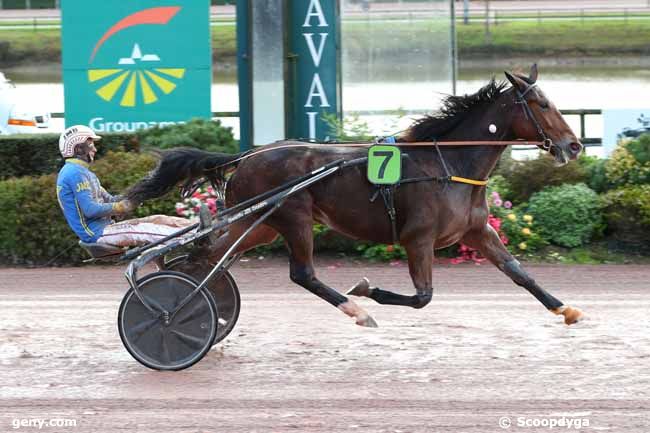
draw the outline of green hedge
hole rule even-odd
[[[528,210],[534,217],[535,224],[540,235],[548,241],[560,246],[572,248],[586,244],[597,234],[603,230],[600,200],[598,195],[584,184],[568,185],[547,188],[535,194],[531,197]]]
[[[13,177],[40,175],[54,173],[62,166],[63,162],[58,149],[59,134],[40,134],[36,135],[20,135],[0,136],[0,179],[5,179]],[[107,134],[102,136],[101,144],[98,145],[98,158],[110,151],[129,151],[138,150],[139,146],[135,136],[128,134]]]
[[[650,254],[650,185],[635,185],[623,187],[609,192],[603,196],[604,216],[607,222],[607,231],[615,247],[633,251],[644,254]]]
[[[108,152],[123,151],[127,152],[150,148],[167,148],[183,146],[200,148],[205,150],[232,153],[238,150],[237,142],[234,138],[231,128],[222,126],[219,120],[214,121],[199,119],[195,119],[183,124],[167,126],[162,128],[156,127],[134,133],[100,133],[102,139],[97,146],[98,150],[97,158],[99,159]],[[6,179],[12,177],[28,176],[48,174],[58,171],[62,164],[58,148],[58,134],[41,134],[37,135],[17,135],[0,137],[0,179]]]
[[[555,159],[546,153],[540,154],[540,158],[521,161],[513,160],[508,150],[502,157],[494,174],[503,176],[507,183],[507,193],[501,195],[504,200],[509,200],[516,204],[527,202],[533,194],[547,187],[569,184],[583,183],[587,181],[587,171],[582,163],[574,161],[562,166],[557,166]]]

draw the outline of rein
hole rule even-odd
[[[390,146],[403,147],[421,147],[444,146],[507,146],[512,145],[535,146],[544,146],[546,142],[517,140],[509,141],[441,141],[419,142],[403,142],[391,143]],[[248,151],[238,158],[221,165],[208,169],[208,171],[214,171],[220,168],[231,165],[254,156],[267,152],[281,149],[294,148],[300,148],[317,146],[336,147],[361,147],[370,147],[378,143],[375,142],[358,143],[352,142],[327,142],[323,143],[317,142],[306,142],[302,144],[285,145],[257,150]]]
[[[515,140],[508,141],[442,141],[420,142],[401,142],[391,143],[391,146],[402,147],[435,147],[440,155],[439,146],[508,146],[512,145],[537,146],[546,149],[546,142]],[[331,143],[306,142],[302,144],[285,145],[257,150],[251,150],[246,152],[240,157],[226,163],[204,170],[207,171],[216,171],[257,155],[267,152],[281,149],[294,148],[305,148],[317,146],[356,148],[368,148],[378,143],[376,142],[357,143],[353,142]],[[450,181],[478,186],[485,186],[489,182],[486,180],[474,180],[456,176],[452,176],[447,173],[446,180]],[[208,181],[208,179],[204,179],[190,185],[185,186],[181,194],[185,198],[191,196],[196,190]],[[423,178],[419,180],[437,180]],[[549,141],[545,136],[542,131],[542,136]],[[534,121],[537,126],[539,127],[538,123]]]

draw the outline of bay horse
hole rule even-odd
[[[403,164],[403,177],[445,177],[450,174],[469,179],[487,180],[506,146],[491,145],[473,146],[409,147],[408,143],[427,141],[514,140],[536,141],[561,164],[577,157],[584,148],[556,107],[537,86],[537,68],[534,64],[528,76],[505,72],[508,82],[496,83],[494,79],[473,95],[445,97],[439,112],[418,120],[396,140],[408,154]],[[580,310],[565,305],[537,284],[506,249],[495,230],[487,222],[489,212],[485,186],[465,183],[423,181],[400,184],[394,195],[397,240],[406,249],[410,276],[415,287],[415,295],[408,296],[371,286],[365,278],[346,294],[371,298],[381,304],[399,305],[422,309],[433,299],[432,266],[434,250],[460,242],[477,250],[518,285],[524,287],[550,311],[563,316],[566,324],[573,324],[583,317]],[[290,257],[290,279],[354,318],[358,325],[375,327],[375,321],[354,301],[319,280],[314,270],[312,225],[316,221],[353,238],[385,244],[393,243],[393,228],[381,200],[369,201],[375,187],[367,181],[364,165],[346,169],[313,185],[291,197],[262,224],[252,231],[234,253],[239,253],[273,241],[280,235],[284,238]],[[285,140],[268,145],[247,154],[228,155],[191,149],[175,149],[164,154],[155,170],[129,190],[128,197],[137,202],[160,196],[179,183],[208,178],[214,182],[224,182],[224,168],[235,168],[227,183],[226,202],[229,207],[267,191],[335,160],[360,158],[367,155],[367,149],[341,144],[322,144]],[[253,217],[234,223],[225,234],[213,242],[204,258],[211,263],[218,261],[224,253],[254,221]]]

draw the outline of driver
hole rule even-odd
[[[103,243],[121,247],[139,246],[154,241],[171,234],[193,223],[186,219],[162,215],[155,215],[143,218],[126,220],[115,224],[111,217],[128,213],[135,209],[136,204],[108,193],[101,185],[98,178],[90,169],[97,151],[94,143],[102,138],[91,129],[82,125],[77,125],[64,130],[59,139],[59,150],[66,162],[59,172],[57,180],[57,198],[69,226],[84,243]]]

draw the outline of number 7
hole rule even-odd
[[[389,151],[375,151],[374,154],[376,156],[385,158],[381,164],[379,170],[378,176],[379,180],[384,178],[385,170],[389,162],[392,158],[394,154],[393,152]]]

